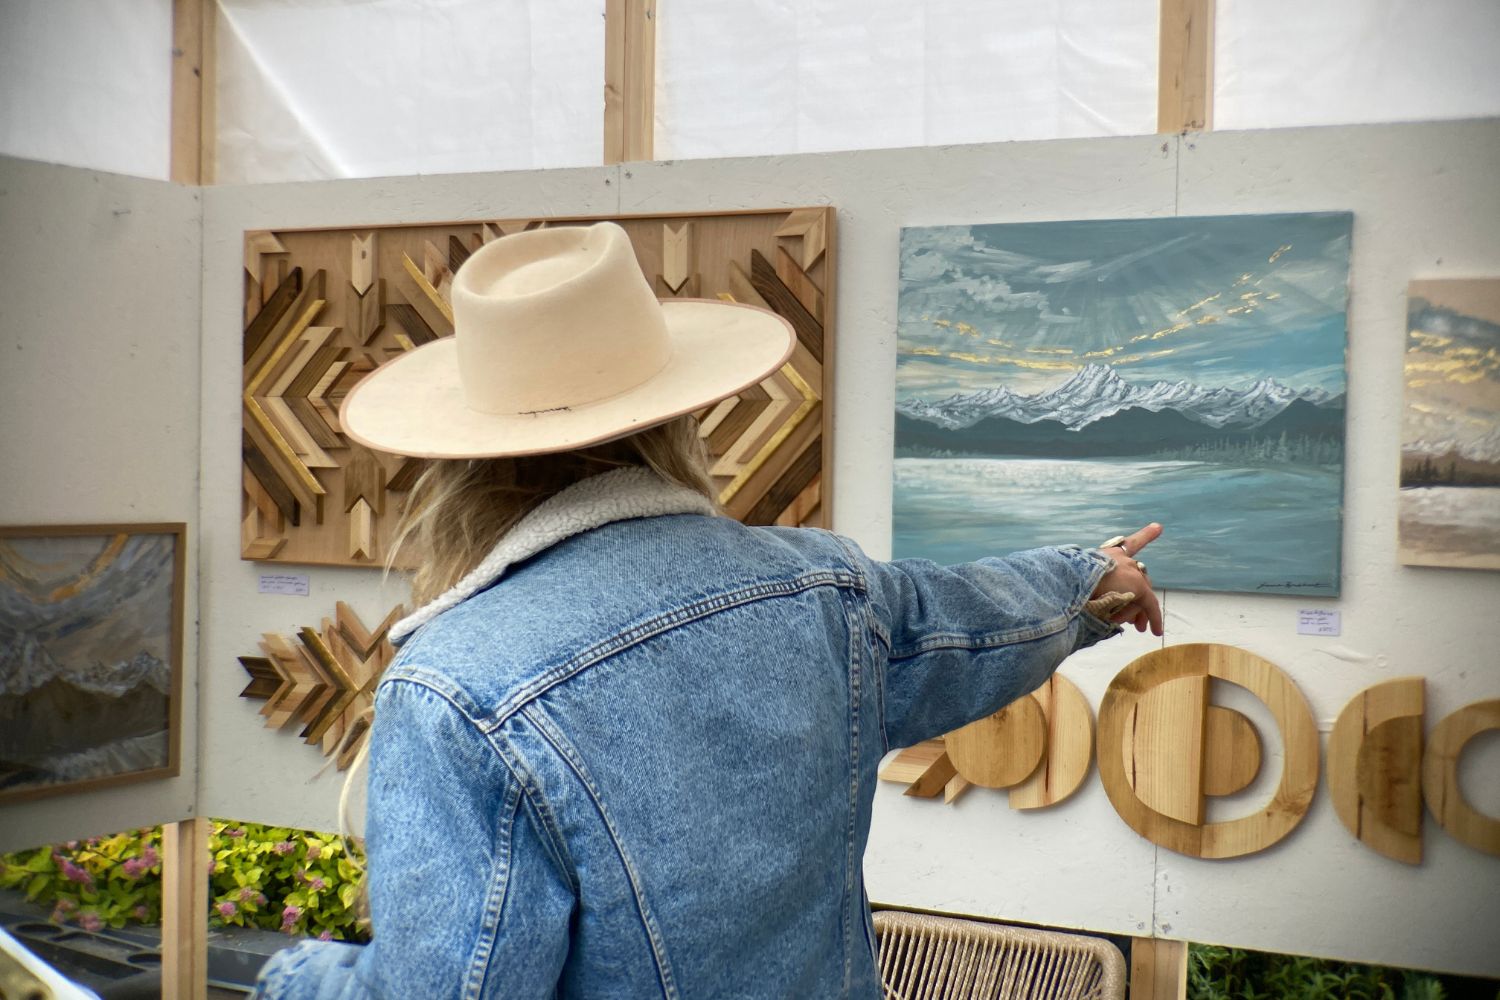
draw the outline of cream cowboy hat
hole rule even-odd
[[[623,437],[732,396],[778,370],[792,354],[796,336],[787,321],[761,308],[707,300],[657,300],[641,271],[625,231],[611,222],[591,226],[538,229],[495,240],[474,253],[457,272],[450,291],[456,334],[416,348],[364,377],[344,400],[339,416],[344,432],[355,441],[382,452],[425,458],[468,458],[514,456],[568,450]]]

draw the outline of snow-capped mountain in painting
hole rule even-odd
[[[988,418],[1000,418],[1028,425],[1051,419],[1074,431],[1133,407],[1153,412],[1173,411],[1209,428],[1251,429],[1266,423],[1299,399],[1317,407],[1337,401],[1333,394],[1318,388],[1295,389],[1267,377],[1246,388],[1207,388],[1184,381],[1129,382],[1107,365],[1088,365],[1057,387],[1032,396],[1020,395],[1002,387],[955,395],[936,401],[912,399],[897,403],[898,413],[951,431],[969,428]]]

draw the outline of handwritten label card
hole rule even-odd
[[[259,594],[275,594],[297,596],[309,596],[309,579],[307,575],[287,574],[260,574],[259,579],[258,590]]]
[[[1301,635],[1328,636],[1339,636],[1341,632],[1340,611],[1304,608],[1298,611],[1297,633]]]

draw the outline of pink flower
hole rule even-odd
[[[147,865],[139,858],[132,858],[125,861],[122,866],[123,872],[126,877],[133,880],[138,878],[146,871]]]
[[[66,923],[70,916],[70,913],[64,909],[60,902],[54,909],[49,918],[52,923],[59,924]]]
[[[245,836],[245,830],[241,828],[226,828],[223,832],[224,836],[235,839]]]
[[[289,926],[297,921],[301,917],[302,909],[294,905],[289,905],[284,908],[282,915],[282,920],[283,926]]]
[[[80,843],[76,840],[68,840],[63,846],[69,850],[76,850]]]
[[[296,849],[295,843],[291,841],[282,841],[275,844],[273,847],[274,852],[282,857],[293,853]]]
[[[326,888],[326,882],[320,877],[315,877],[310,880],[310,887],[316,891],[320,891]]]
[[[160,860],[157,852],[153,846],[146,846],[143,850],[141,858],[145,865],[149,867],[153,867],[157,865]]]
[[[314,843],[309,845],[307,855],[309,859],[316,860],[321,857],[322,849],[318,844]]]
[[[137,920],[144,922],[150,919],[150,910],[146,905],[142,904],[136,906],[132,911]]]
[[[56,908],[66,914],[70,914],[77,909],[77,903],[73,900],[64,898],[59,900]]]
[[[80,926],[84,929],[90,932],[97,932],[102,928],[103,922],[97,914],[92,912],[85,912],[80,915],[79,920]]]
[[[318,934],[318,940],[323,941],[332,941],[333,937],[332,932],[328,930],[324,930]]]
[[[255,895],[255,901],[258,906],[263,906],[268,902],[267,898],[263,893],[257,892]]]
[[[63,866],[63,874],[67,880],[86,886],[92,885],[93,879],[90,873],[70,861],[65,860]]]
[[[225,900],[219,903],[216,908],[219,915],[225,918],[231,918],[237,914],[238,908],[234,902]]]

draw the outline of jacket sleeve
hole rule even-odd
[[[927,560],[865,561],[876,628],[889,645],[883,681],[885,734],[888,748],[910,746],[989,715],[1041,685],[1068,654],[1118,632],[1116,627],[1088,613],[1083,607],[1113,562],[1097,550],[1067,546],[1028,550],[1004,557],[945,567]]]
[[[276,954],[263,970],[254,996],[268,1000],[331,1000],[416,997],[513,998],[553,997],[566,955],[574,893],[555,840],[545,834],[523,788],[484,734],[437,690],[403,679],[385,683],[380,689],[371,740],[366,842],[373,941],[366,946],[308,941]]]

